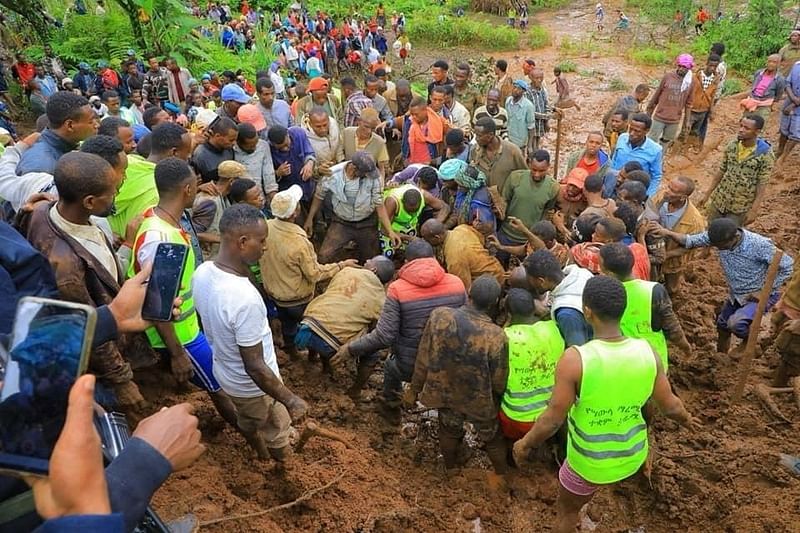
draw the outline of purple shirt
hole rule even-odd
[[[278,169],[281,164],[288,161],[291,167],[291,173],[288,175],[278,179],[278,191],[288,190],[292,185],[298,184],[303,190],[303,201],[310,201],[313,195],[316,182],[312,179],[305,181],[301,178],[300,173],[305,163],[310,160],[315,160],[315,153],[304,130],[298,127],[289,127],[288,132],[291,141],[289,150],[285,152],[277,149],[270,142],[270,147],[274,169]]]

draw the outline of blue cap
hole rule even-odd
[[[179,115],[181,112],[180,107],[175,104],[171,102],[165,102],[164,104],[164,108],[166,111],[174,113],[174,114]]]
[[[99,60],[97,63],[97,67],[100,68],[105,68],[109,67],[109,65],[108,61],[104,60]]]
[[[150,133],[150,129],[145,126],[141,124],[132,124],[132,128],[134,136],[134,141],[138,143],[141,139]]]
[[[250,98],[240,86],[234,83],[229,83],[224,86],[221,91],[221,98],[223,102],[228,101],[234,101],[242,104],[246,104],[250,102]]]
[[[206,80],[210,81],[211,79],[211,75],[208,73],[202,74],[201,81]]]
[[[519,80],[514,80],[513,85],[520,88],[525,91],[529,90],[529,86],[528,83],[521,79],[517,79]]]
[[[90,69],[90,65],[88,63],[84,62],[80,62],[78,65],[78,68],[84,70],[88,70]]]

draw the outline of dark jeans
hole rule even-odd
[[[755,301],[749,301],[744,306],[727,298],[717,319],[716,324],[718,329],[732,334],[741,339],[746,339],[749,334],[750,326],[753,320],[758,303]],[[774,293],[769,296],[765,310],[766,313],[776,304],[779,298],[779,293]]]
[[[593,338],[593,332],[590,325],[586,321],[582,313],[574,308],[562,307],[555,311],[555,320],[567,347],[574,346],[581,346]]]
[[[384,369],[383,398],[387,404],[399,406],[402,392],[402,382],[410,382],[413,376],[414,369],[413,365],[408,365],[400,363],[393,353],[386,361],[384,365]]]
[[[294,339],[298,329],[299,322],[302,320],[307,304],[303,304],[286,307],[276,304],[277,316],[281,323],[282,335],[284,348],[292,348],[296,345]]]
[[[377,215],[374,213],[365,219],[357,222],[347,222],[335,216],[328,229],[318,255],[318,259],[321,264],[331,263],[341,259],[344,254],[343,249],[351,241],[356,241],[356,257],[361,265],[379,254],[378,223]]]

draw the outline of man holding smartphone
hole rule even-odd
[[[214,374],[236,408],[238,427],[262,460],[271,457],[278,461],[285,461],[289,452],[290,421],[297,421],[305,415],[307,404],[284,385],[280,375],[265,305],[260,293],[250,280],[250,266],[257,264],[266,247],[268,227],[260,210],[247,204],[237,204],[224,211],[219,224],[221,240],[219,254],[214,261],[205,262],[198,268],[193,280],[192,287],[198,311],[203,321],[215,354]]]
[[[191,281],[198,263],[202,259],[195,256],[189,236],[179,223],[183,210],[192,207],[197,191],[197,177],[186,161],[173,157],[167,157],[156,164],[154,174],[159,197],[159,204],[145,211],[133,247],[133,259],[128,273],[131,278],[142,266],[151,263],[154,259],[159,242],[167,242],[188,246],[187,260],[181,273],[179,295],[182,300],[179,315],[169,322],[157,322],[145,331],[152,346],[169,357],[173,375],[179,383],[191,379],[194,384],[206,390],[220,415],[232,426],[236,428],[236,416],[234,407],[227,395],[221,389],[212,372],[212,350],[200,328],[191,288]]]

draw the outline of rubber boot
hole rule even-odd
[[[268,448],[268,452],[273,459],[283,464],[291,454],[291,450],[290,446],[285,446],[280,448]]]
[[[496,473],[500,475],[506,474],[509,470],[507,462],[507,448],[505,439],[499,431],[492,440],[486,443],[485,448],[491,462]]]
[[[450,435],[440,429],[439,436],[439,445],[444,461],[445,468],[448,470],[452,470],[459,467],[458,453],[461,442],[461,438]]]
[[[388,425],[395,426],[399,425],[402,419],[401,406],[397,403],[384,400],[379,404],[378,413]]]
[[[361,392],[364,388],[372,374],[373,369],[373,365],[360,365],[359,363],[354,383],[347,389],[346,393],[354,402],[358,402],[360,400]]]

